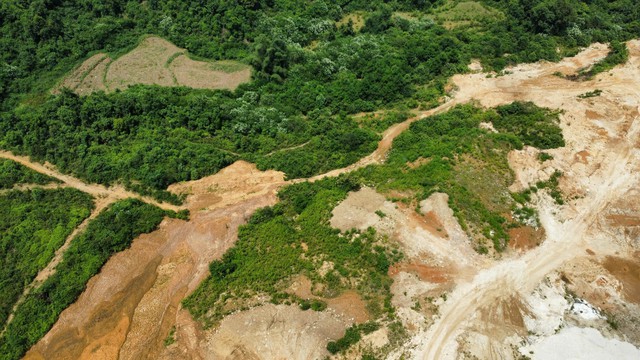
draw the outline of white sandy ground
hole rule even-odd
[[[448,299],[440,308],[440,314],[432,326],[414,337],[406,349],[411,351],[411,359],[457,359],[461,354],[460,341],[468,330],[489,325],[478,314],[484,309],[490,309],[499,302],[514,296],[526,298],[546,277],[568,261],[583,255],[588,247],[609,248],[609,252],[622,250],[622,239],[602,237],[594,226],[612,204],[625,196],[639,184],[638,169],[640,151],[636,149],[640,126],[637,116],[640,99],[637,79],[640,75],[637,57],[640,45],[638,41],[628,43],[632,55],[628,63],[590,82],[574,83],[547,75],[565,65],[566,61],[557,65],[538,64],[521,66],[512,70],[513,75],[490,79],[479,74],[457,76],[453,79],[459,89],[455,96],[456,101],[477,99],[483,106],[495,106],[517,100],[532,101],[541,106],[566,110],[561,117],[563,132],[567,140],[567,146],[554,152],[553,164],[564,171],[566,180],[582,191],[581,198],[562,207],[555,206],[549,198],[543,197],[538,205],[541,223],[548,235],[543,244],[520,257],[506,259],[479,271],[470,282],[460,284],[449,294]],[[592,109],[603,112],[611,132],[599,137],[595,134],[599,124],[591,123],[585,114]],[[492,342],[479,357],[509,359],[514,357],[504,352],[502,339],[492,338]],[[574,161],[574,154],[585,148],[595,157],[588,166]],[[601,97],[584,102],[577,96],[595,88],[602,89],[607,93]],[[578,346],[572,349],[578,352],[574,355],[592,356]],[[543,296],[540,306],[544,306],[546,300]],[[517,178],[521,169],[515,168]],[[592,48],[584,54],[598,50]]]
[[[529,357],[534,360],[634,360],[640,359],[640,350],[631,344],[614,339],[606,339],[597,329],[589,328],[569,327],[561,330],[556,334],[546,338],[540,342],[520,349],[521,354]]]

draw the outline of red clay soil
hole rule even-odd
[[[450,272],[446,268],[426,265],[421,263],[401,263],[390,267],[388,271],[389,276],[393,277],[400,272],[412,273],[418,276],[423,281],[438,284],[446,283],[450,281]]]

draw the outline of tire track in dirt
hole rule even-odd
[[[439,359],[456,358],[456,338],[474,321],[479,310],[514,295],[528,295],[544,277],[567,261],[583,254],[588,247],[592,227],[607,207],[622,197],[628,191],[637,186],[639,178],[635,169],[638,164],[638,153],[635,148],[640,125],[636,118],[632,120],[626,133],[605,143],[605,158],[596,172],[591,174],[590,179],[601,179],[601,182],[589,182],[588,195],[573,206],[574,214],[563,223],[556,220],[558,210],[549,198],[544,199],[539,207],[541,221],[548,236],[541,246],[527,253],[521,257],[497,263],[494,267],[480,271],[470,283],[464,284],[455,289],[441,309],[441,315],[430,329],[412,339],[417,348],[414,354],[416,358]],[[525,82],[537,88],[529,90],[520,86],[518,91],[508,86],[492,92],[492,98],[482,98],[482,93],[469,86],[473,83],[468,81],[461,94],[468,99],[477,98],[494,106],[517,99],[540,102],[576,101],[576,95],[597,88],[614,91],[620,94],[638,94],[637,83],[595,80],[583,83],[570,83],[560,87],[552,85],[545,91],[543,80],[534,78]],[[632,78],[638,79],[638,70],[634,65],[639,53],[633,50],[634,55],[625,66]],[[629,47],[636,49],[638,44],[630,42]],[[509,84],[514,87],[518,86],[517,81]],[[632,101],[639,102],[640,96]],[[571,110],[582,108],[574,106]]]
[[[382,138],[379,142],[376,150],[353,164],[346,167],[329,171],[323,174],[304,179],[298,179],[291,181],[295,183],[308,181],[313,182],[329,177],[334,177],[360,169],[369,165],[382,164],[385,160],[391,148],[393,141],[414,122],[445,112],[459,103],[454,99],[449,100],[435,108],[422,112],[419,116],[413,117],[400,123],[393,125],[384,132]]]

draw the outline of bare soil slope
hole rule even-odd
[[[284,183],[282,172],[260,172],[253,165],[243,162],[238,162],[217,174],[194,182],[175,185],[169,190],[189,193],[186,204],[191,212],[191,220],[187,222],[174,219],[165,220],[157,231],[142,236],[135,240],[131,248],[115,255],[104,266],[99,274],[90,280],[85,291],[75,303],[63,312],[51,331],[28,353],[26,358],[37,359],[108,359],[119,358],[128,359],[157,358],[164,347],[163,342],[170,329],[177,321],[181,300],[197,286],[208,273],[208,265],[212,260],[221,256],[237,239],[237,227],[246,220],[255,209],[273,204],[276,200],[275,190]]]
[[[551,75],[557,71],[573,71],[603,56],[599,45],[594,46],[573,59],[566,60],[558,64],[536,64],[519,66],[510,70],[511,74],[499,77],[489,78],[482,74],[455,76],[453,80],[459,89],[454,97],[459,101],[478,100],[483,106],[494,106],[518,100],[532,101],[541,106],[565,110],[561,122],[567,147],[551,151],[555,159],[544,165],[564,171],[562,190],[579,196],[565,206],[559,207],[543,196],[539,203],[540,216],[547,235],[542,245],[522,255],[501,261],[477,273],[471,282],[460,285],[450,294],[433,326],[415,338],[416,349],[412,356],[427,359],[455,359],[462,348],[481,358],[513,358],[512,349],[505,342],[509,336],[519,336],[515,331],[500,334],[494,330],[505,322],[506,314],[498,313],[488,318],[480,315],[502,301],[513,298],[528,298],[545,277],[573,259],[590,256],[588,250],[600,258],[616,252],[626,258],[632,257],[638,246],[622,233],[606,223],[609,213],[629,212],[629,206],[620,203],[622,199],[638,201],[636,190],[639,183],[640,156],[638,151],[640,91],[640,41],[633,41],[628,44],[631,58],[628,63],[587,82],[576,83]],[[512,163],[522,187],[548,175],[544,168],[533,175],[522,163]],[[577,96],[596,89],[604,90],[601,96],[582,100]],[[528,309],[536,306],[533,300],[520,311],[520,316],[526,316]],[[486,344],[474,342],[474,331],[482,335]],[[635,290],[625,289],[624,295],[634,294]],[[633,272],[632,267],[626,264],[627,272]],[[579,154],[589,153],[587,160]],[[625,214],[632,217],[638,214]]]

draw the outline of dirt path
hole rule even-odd
[[[456,357],[457,336],[475,321],[475,315],[483,308],[514,295],[528,295],[544,277],[567,261],[583,254],[598,231],[595,227],[607,208],[637,186],[639,180],[637,171],[640,161],[636,147],[640,122],[635,114],[640,104],[640,87],[637,81],[640,77],[640,69],[637,65],[640,46],[639,42],[630,42],[632,58],[629,63],[609,74],[603,74],[593,81],[582,83],[573,83],[549,77],[561,64],[554,64],[545,69],[523,66],[514,70],[514,76],[478,82],[479,77],[472,75],[456,77],[460,88],[458,96],[464,99],[479,99],[483,105],[492,106],[516,100],[531,100],[540,105],[566,110],[563,120],[565,134],[568,138],[568,147],[558,152],[557,165],[564,165],[577,186],[585,188],[586,197],[563,209],[556,206],[548,198],[539,205],[541,221],[547,233],[547,238],[542,245],[521,257],[503,261],[488,269],[480,271],[471,282],[457,287],[442,308],[441,315],[432,327],[414,339],[414,344],[419,347],[414,354],[416,358],[433,359],[452,359]],[[584,107],[611,108],[606,117],[612,129],[617,122],[617,134],[599,139],[593,138],[585,143],[577,140],[598,133],[586,119]],[[591,145],[591,151],[599,154],[598,162],[591,168],[575,164],[576,147]],[[576,99],[578,95],[597,88],[609,93],[601,98],[586,102]],[[568,61],[562,63],[566,70]],[[587,52],[595,60],[592,52]]]
[[[278,149],[270,152],[264,155],[265,156],[271,156],[277,153],[281,152],[285,152],[301,148],[309,144],[310,142],[311,141],[307,141],[307,142],[294,146],[286,148]]]
[[[81,180],[71,176],[60,173],[51,166],[45,165],[31,161],[28,157],[14,155],[10,152],[6,151],[0,151],[0,158],[3,158],[14,161],[37,172],[62,181],[62,184],[33,185],[33,184],[20,185],[12,189],[0,191],[0,195],[7,191],[16,190],[25,190],[37,188],[48,189],[63,187],[71,187],[83,192],[87,193],[94,197],[95,201],[95,208],[87,219],[86,219],[66,238],[64,243],[61,247],[57,249],[53,258],[38,274],[34,280],[25,288],[22,295],[14,305],[10,314],[1,332],[4,333],[6,327],[13,319],[14,315],[13,313],[31,291],[40,284],[44,282],[48,277],[55,273],[55,268],[60,262],[64,254],[68,248],[72,239],[85,229],[89,222],[95,218],[103,210],[116,201],[128,198],[137,198],[143,201],[166,210],[178,211],[182,208],[170,204],[160,203],[153,199],[130,192],[121,187],[112,187],[108,188],[97,184],[88,184]]]
[[[460,103],[454,99],[446,102],[435,108],[423,112],[418,116],[409,119],[401,123],[393,125],[384,132],[376,150],[372,153],[366,156],[355,163],[346,167],[329,171],[323,174],[317,175],[307,179],[297,179],[293,181],[294,183],[307,181],[314,182],[329,177],[334,177],[360,169],[369,165],[378,164],[382,164],[385,160],[395,138],[408,128],[413,123],[422,119],[445,112]]]
[[[58,179],[68,186],[89,194],[96,198],[113,198],[117,200],[128,198],[136,198],[147,203],[166,210],[180,211],[181,207],[165,203],[161,203],[149,197],[143,196],[126,190],[120,186],[112,186],[108,188],[102,185],[96,184],[90,184],[69,175],[63,174],[58,171],[52,166],[31,161],[28,157],[15,155],[7,151],[0,151],[0,157],[14,161],[31,169],[42,174]]]

